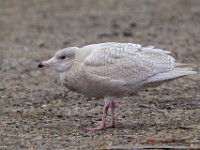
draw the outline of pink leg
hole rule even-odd
[[[111,121],[109,126],[106,127],[114,127],[115,125],[115,103],[113,100],[110,104],[111,110]]]
[[[112,110],[111,114],[112,118],[111,124],[108,126],[111,127],[109,126],[113,127],[114,125],[114,108],[113,110],[114,106],[114,102],[112,100],[106,99],[105,98],[105,103],[103,109],[102,121],[100,125],[100,126],[93,128],[87,128],[85,129],[89,131],[93,131],[104,130],[102,129],[106,128],[106,119],[107,113],[109,106],[111,106],[111,110]]]

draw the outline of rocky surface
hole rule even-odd
[[[135,1],[130,0],[122,1],[117,0],[101,1],[86,0],[82,1],[77,0],[71,1],[67,1],[61,0],[57,1],[49,0],[38,1],[30,0],[7,0],[0,2],[0,54],[1,60],[0,103],[0,149],[98,149],[121,145],[123,146],[132,145],[147,146],[151,145],[158,146],[200,146],[200,76],[199,74],[181,78],[152,89],[147,89],[132,98],[125,98],[118,100],[116,113],[117,117],[116,119],[117,123],[115,128],[97,132],[87,132],[82,128],[93,126],[100,122],[103,100],[97,100],[93,98],[88,98],[78,94],[69,91],[61,86],[58,74],[51,70],[42,70],[37,68],[37,64],[42,60],[50,58],[57,50],[70,46],[83,46],[92,43],[106,42],[110,41],[139,43],[145,46],[151,45],[172,51],[178,62],[186,62],[198,64],[197,70],[200,70],[200,0],[168,0],[164,1],[156,0],[147,0]],[[155,107],[151,104],[156,101],[158,112],[155,112]]]

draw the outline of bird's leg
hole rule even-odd
[[[115,105],[111,104],[114,102],[108,98],[105,98],[105,103],[103,108],[103,112],[102,119],[100,126],[93,128],[87,128],[85,129],[89,131],[93,131],[104,130],[102,129],[106,128],[106,120],[107,112],[110,105],[113,110],[114,111],[113,106]],[[111,121],[112,127],[114,123],[114,121],[113,120]],[[113,111],[112,116],[112,120],[114,117],[113,116],[114,116],[114,112]]]
[[[110,104],[111,112],[111,121],[109,126],[106,127],[114,127],[115,125],[115,102],[113,101],[112,100]]]

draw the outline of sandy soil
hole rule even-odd
[[[42,60],[50,58],[57,50],[70,46],[83,46],[87,44],[105,42],[111,41],[139,43],[143,45],[154,45],[157,47],[170,50],[177,59],[178,62],[185,62],[194,63],[198,65],[197,69],[200,70],[200,0],[167,0],[163,1],[157,0],[145,0],[135,1],[130,0],[120,1],[119,0],[99,1],[88,0],[82,1],[76,0],[72,1],[34,0],[2,0],[0,3],[0,35],[1,73],[0,94],[1,98],[0,111],[1,118],[0,127],[0,149],[95,149],[99,149],[122,145],[122,147],[129,146],[187,146],[191,147],[196,146],[200,146],[200,76],[199,74],[178,79],[172,82],[166,83],[159,87],[146,90],[131,98],[126,98],[119,100],[117,104],[116,119],[117,123],[115,128],[105,130],[98,132],[86,132],[83,128],[97,125],[100,122],[103,100],[97,100],[93,98],[87,98],[83,96],[69,91],[61,86],[58,74],[51,70],[42,70],[37,68],[37,64]],[[157,101],[157,107],[158,111],[157,116],[152,107],[153,101]]]

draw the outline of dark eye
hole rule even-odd
[[[65,56],[61,56],[60,59],[63,60],[67,57]]]

